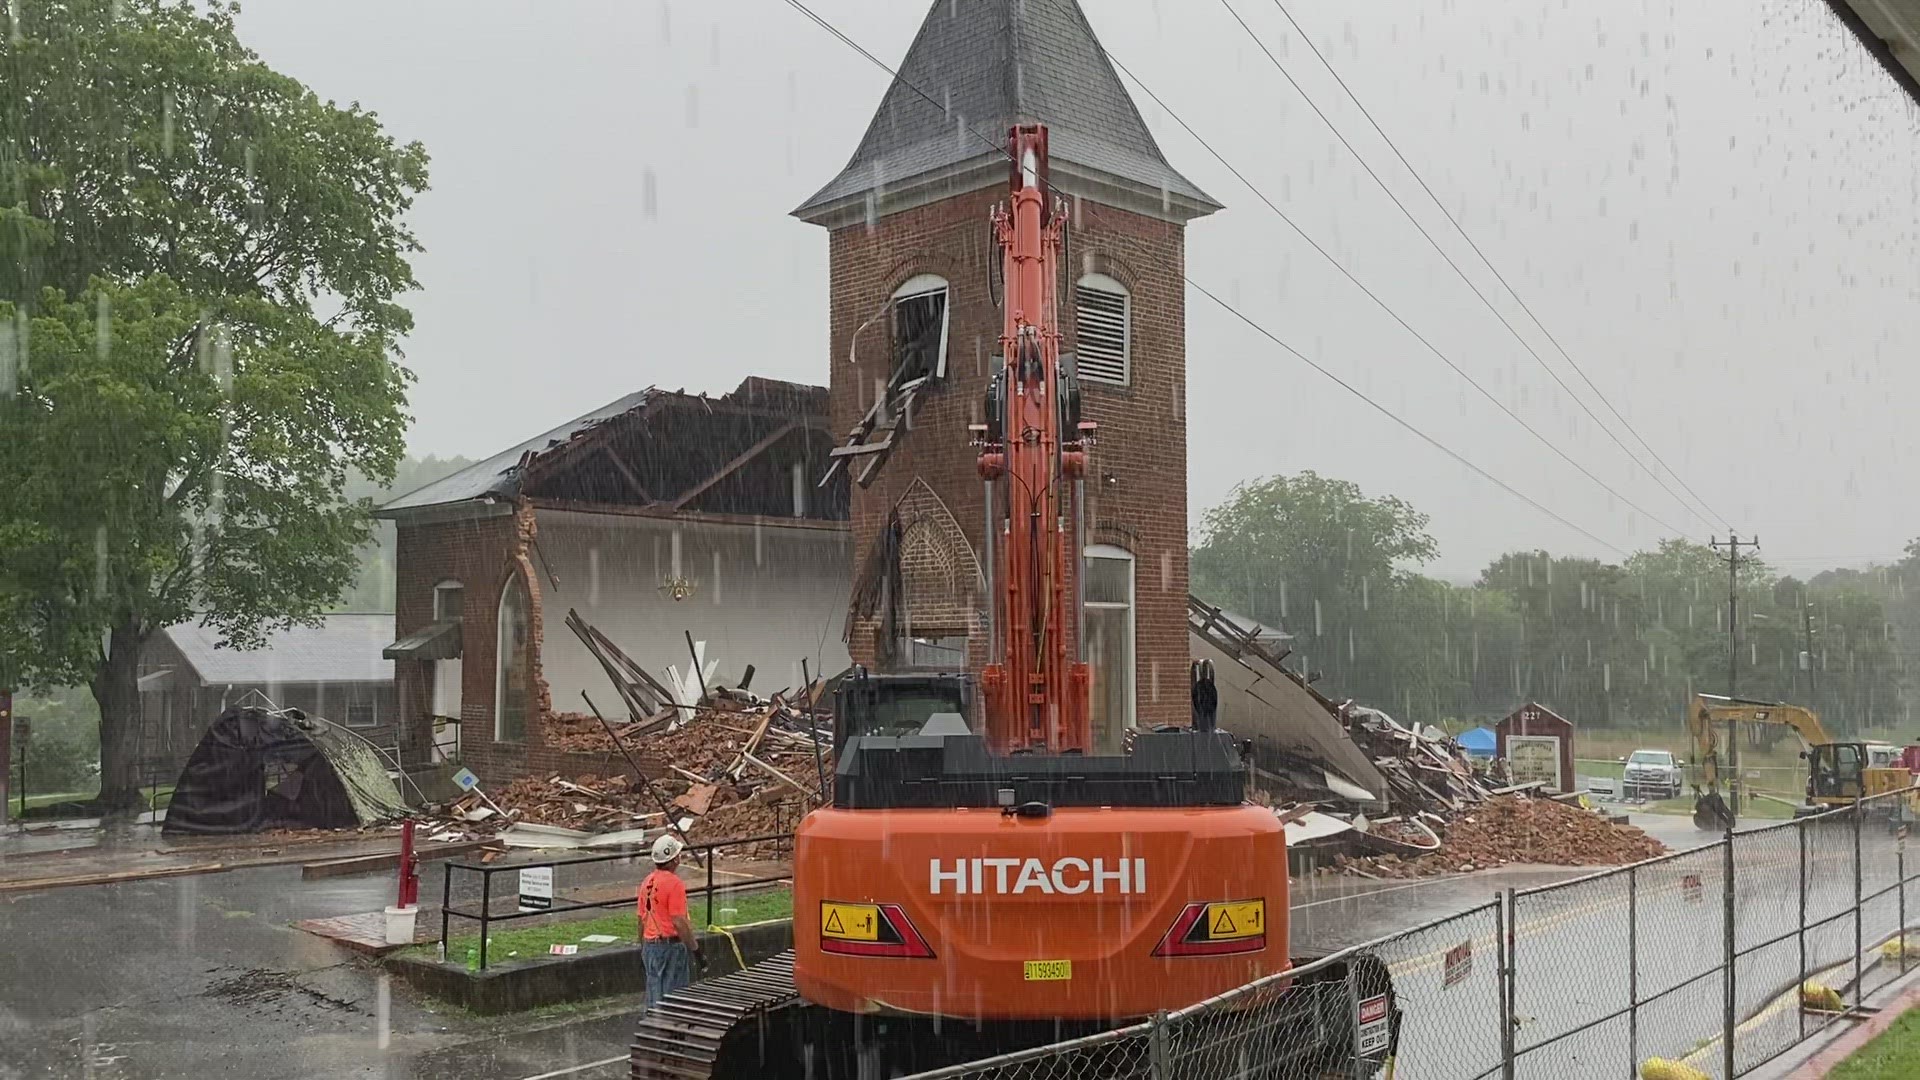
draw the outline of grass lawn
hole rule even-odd
[[[637,917],[630,904],[595,917],[517,927],[512,923],[501,924],[510,928],[492,930],[488,947],[489,965],[509,959],[525,959],[548,954],[550,945],[578,944],[582,951],[634,942],[637,936]],[[792,890],[780,888],[715,898],[715,923],[730,927],[792,916]],[[447,949],[448,960],[464,964],[466,952],[479,946],[479,933],[451,935]],[[690,913],[696,930],[704,928],[704,905],[697,896],[689,896]],[[437,955],[439,942],[429,942],[402,951],[416,955]],[[613,942],[584,943],[581,938],[598,935],[615,937]]]
[[[1887,1078],[1920,1076],[1920,1008],[1904,1014],[1890,1027],[1848,1058],[1827,1075],[1829,1080],[1883,1080]]]

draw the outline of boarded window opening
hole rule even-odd
[[[1076,287],[1076,359],[1078,373],[1083,380],[1127,386],[1130,379],[1130,295],[1118,281],[1101,274],[1089,274],[1081,278]]]
[[[1090,727],[1096,753],[1118,753],[1126,728],[1134,722],[1135,694],[1134,560],[1125,549],[1106,545],[1088,546],[1082,566],[1085,590],[1086,655],[1091,668]]]

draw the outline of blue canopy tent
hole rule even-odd
[[[1496,731],[1485,727],[1476,727],[1457,736],[1455,741],[1472,757],[1492,758],[1495,754],[1497,742]]]

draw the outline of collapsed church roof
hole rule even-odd
[[[378,517],[407,518],[464,504],[510,501],[519,497],[578,504],[620,504],[663,513],[702,512],[841,520],[847,516],[844,479],[795,506],[790,470],[798,463],[807,489],[826,468],[832,441],[827,432],[826,388],[751,376],[720,397],[650,388],[620,398],[383,505]]]

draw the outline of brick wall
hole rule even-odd
[[[462,641],[461,748],[463,762],[491,785],[527,771],[524,746],[503,746],[493,742],[497,615],[499,600],[509,573],[519,572],[514,553],[516,522],[510,515],[441,522],[398,524],[396,553],[396,638],[432,623],[434,585],[450,580],[463,584]],[[395,676],[401,713],[421,743],[431,740],[431,662],[397,660]]]
[[[1131,295],[1131,384],[1124,388],[1088,385],[1086,415],[1102,425],[1087,481],[1087,543],[1112,543],[1133,553],[1136,567],[1136,721],[1143,726],[1185,722],[1189,713],[1185,688],[1187,564],[1183,226],[1088,202],[1078,209],[1072,241],[1073,278],[1089,270],[1107,274],[1127,286]],[[890,511],[916,477],[924,480],[951,512],[976,554],[983,554],[983,493],[966,427],[979,419],[989,367],[997,350],[1003,315],[989,292],[989,267],[997,256],[987,227],[989,210],[1005,193],[995,186],[833,231],[830,236],[830,386],[834,429],[845,433],[862,418],[891,371],[886,319],[861,333],[855,361],[847,359],[853,334],[903,282],[919,273],[935,273],[949,281],[949,377],[941,387],[920,397],[911,429],[867,489],[854,486],[851,506],[855,568],[862,567]],[[858,627],[849,648],[856,662],[874,664],[873,625]],[[1073,347],[1070,312],[1061,312],[1068,350]],[[986,653],[977,641],[970,649],[976,668]]]

